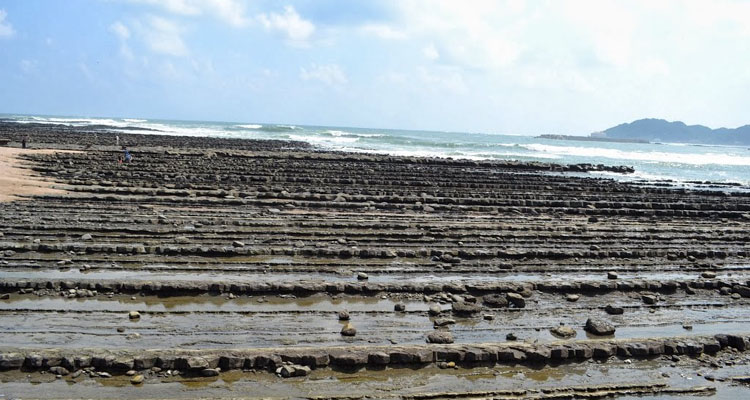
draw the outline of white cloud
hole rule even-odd
[[[120,53],[122,57],[128,60],[132,60],[134,57],[132,50],[128,44],[128,40],[131,35],[130,29],[121,22],[117,21],[111,25],[109,29],[115,36],[117,36],[120,42]]]
[[[4,9],[0,9],[0,38],[5,38],[13,36],[15,32],[11,24],[6,21],[7,13]]]
[[[175,22],[161,17],[151,16],[147,20],[147,25],[140,25],[142,35],[145,42],[154,52],[173,56],[184,56],[188,54],[188,50],[182,38],[183,29]]]
[[[391,40],[397,40],[406,39],[407,37],[406,33],[393,27],[389,25],[381,24],[366,24],[360,27],[360,29],[363,33],[376,36],[382,39]]]
[[[270,31],[274,31],[280,33],[289,40],[300,44],[308,40],[315,31],[315,27],[313,23],[301,17],[292,6],[285,6],[283,14],[273,13],[265,13],[259,14],[256,18],[260,24]]]
[[[432,61],[437,60],[439,57],[439,53],[435,47],[436,46],[432,43],[422,49],[422,54],[428,59]]]
[[[310,68],[300,68],[300,78],[304,80],[317,80],[331,86],[338,85],[343,85],[348,82],[348,78],[341,68],[336,64],[320,65],[312,64]]]
[[[427,89],[434,92],[447,92],[453,94],[464,94],[468,92],[468,88],[464,80],[462,72],[458,68],[452,67],[439,67],[431,69],[424,67],[419,67],[417,71],[419,78]]]
[[[127,40],[130,36],[130,31],[122,22],[118,21],[117,21],[111,25],[110,26],[110,31],[116,35],[119,39],[123,40]]]
[[[240,27],[245,26],[249,23],[249,19],[245,16],[245,10],[243,5],[240,1],[234,0],[129,0],[135,3],[144,3],[149,5],[162,7],[165,11],[175,14],[188,16],[211,15],[233,26]]]

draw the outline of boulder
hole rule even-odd
[[[566,301],[571,302],[575,302],[579,300],[580,296],[576,294],[569,294],[565,296]]]
[[[454,319],[446,318],[436,318],[433,322],[434,327],[441,327],[457,323]]]
[[[139,319],[141,316],[139,312],[137,311],[130,311],[128,315],[129,317],[129,319],[134,320]]]
[[[657,297],[654,295],[642,295],[642,301],[646,304],[651,305],[656,304],[657,300]]]
[[[624,308],[619,306],[607,305],[604,309],[606,313],[610,314],[611,315],[620,315],[624,313]]]
[[[394,305],[394,311],[399,312],[405,312],[406,310],[406,305],[403,303],[399,302]]]
[[[219,370],[215,368],[205,368],[200,371],[200,375],[204,377],[211,377],[218,376],[219,374]]]
[[[442,311],[441,307],[438,305],[431,305],[428,311],[428,314],[431,316],[439,316]]]
[[[355,327],[350,323],[347,323],[341,330],[341,335],[344,336],[352,337],[356,335],[357,331]]]
[[[346,321],[350,320],[350,315],[348,311],[346,310],[340,310],[338,314],[338,319],[341,321]]]
[[[592,334],[601,336],[612,335],[615,333],[615,327],[610,323],[606,321],[598,319],[590,318],[586,321],[585,330]]]
[[[562,338],[571,338],[576,336],[577,332],[572,328],[568,326],[561,325],[550,329],[550,332],[555,336]]]
[[[475,316],[481,312],[481,307],[475,304],[466,302],[457,302],[452,304],[452,312],[458,316],[467,317]]]
[[[427,335],[427,343],[444,344],[449,344],[454,342],[453,336],[452,336],[451,332],[447,331],[434,331]]]
[[[607,278],[610,279],[618,279],[618,275],[617,273],[613,271],[609,271],[607,274]]]
[[[488,307],[495,308],[503,308],[507,307],[509,303],[507,298],[505,296],[498,294],[490,294],[486,295],[482,298],[482,302]]]
[[[524,297],[520,294],[512,292],[508,293],[507,293],[506,297],[509,303],[513,305],[514,307],[519,308],[524,308],[526,304]]]
[[[142,375],[135,375],[130,379],[130,383],[136,385],[143,383],[144,379],[144,376]]]

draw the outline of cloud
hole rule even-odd
[[[240,2],[236,0],[128,0],[133,3],[138,3],[161,7],[166,11],[177,15],[190,16],[211,15],[233,26],[240,27],[246,26],[251,21],[246,16],[244,5]]]
[[[318,80],[330,86],[341,85],[348,83],[348,78],[341,68],[337,64],[319,65],[313,63],[309,69],[302,67],[300,70],[300,78],[304,80]]]
[[[161,17],[153,16],[148,16],[146,25],[139,24],[142,36],[144,40],[151,50],[157,53],[174,56],[184,56],[189,53],[186,45],[182,37],[183,29],[176,23]]]
[[[119,39],[123,40],[127,40],[130,36],[130,31],[121,21],[117,21],[111,25],[110,26],[109,30],[116,35]]]
[[[396,29],[389,25],[381,24],[366,24],[360,27],[361,32],[366,34],[373,35],[379,38],[389,40],[398,40],[405,39],[408,37],[404,31]]]
[[[265,13],[259,14],[256,18],[259,23],[268,30],[280,33],[287,39],[293,42],[299,43],[303,43],[309,39],[315,31],[315,27],[313,23],[301,17],[292,6],[285,6],[283,14],[273,13]]]
[[[13,36],[15,32],[11,24],[6,21],[7,13],[4,9],[0,9],[0,38],[7,38]]]
[[[436,46],[432,43],[422,49],[422,54],[428,59],[432,61],[437,60],[439,57],[439,53],[435,47]]]

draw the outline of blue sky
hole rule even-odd
[[[282,1],[214,0],[0,0],[0,113],[16,113],[284,123],[522,134],[555,133],[584,134],[648,116],[718,127],[734,127],[750,123],[747,109],[750,97],[750,1],[641,1],[581,0],[561,1],[316,0]]]

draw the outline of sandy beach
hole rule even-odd
[[[119,134],[136,161],[120,164],[112,133],[93,135],[80,129],[33,126],[13,129],[14,135],[30,128],[39,151],[0,147],[3,202],[0,206],[0,314],[5,323],[0,333],[0,395],[44,398],[67,397],[164,398],[266,396],[282,398],[390,398],[413,399],[470,398],[632,398],[637,395],[742,397],[749,373],[750,194],[709,183],[699,190],[620,182],[584,174],[595,169],[627,174],[625,167],[422,158],[320,151],[304,143],[128,134]]]

